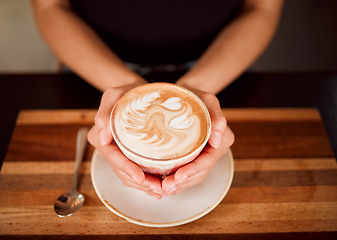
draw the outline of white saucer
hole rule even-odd
[[[169,227],[176,226],[188,223],[198,219],[210,212],[220,203],[227,193],[231,185],[234,173],[234,162],[230,149],[225,156],[220,159],[207,177],[203,183],[188,189],[179,194],[166,197],[164,195],[162,199],[158,200],[139,190],[124,186],[121,181],[114,173],[106,161],[95,151],[92,158],[91,169],[91,176],[94,188],[100,199],[106,207],[114,213],[130,222],[143,226],[156,227]]]

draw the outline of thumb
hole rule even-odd
[[[114,89],[109,89],[103,93],[101,100],[100,106],[96,114],[95,119],[95,125],[98,127],[99,131],[99,141],[101,145],[105,145],[109,144],[112,140],[113,139],[112,134],[110,130],[110,114],[115,104],[120,96],[117,95],[120,95],[115,93],[118,92]]]
[[[210,116],[211,120],[211,133],[208,143],[214,148],[218,149],[221,145],[222,139],[224,135],[227,124],[227,121],[221,109],[220,104],[217,97],[215,95],[211,94],[204,94],[203,98],[202,99],[204,102],[209,111]]]

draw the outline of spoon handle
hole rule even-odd
[[[77,135],[76,150],[75,165],[75,169],[73,179],[72,187],[70,193],[76,193],[77,191],[78,176],[79,172],[79,168],[83,159],[84,152],[86,148],[87,142],[87,138],[88,128],[81,128],[80,130],[79,128]]]

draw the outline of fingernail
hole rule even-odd
[[[157,194],[160,194],[161,196],[162,192],[162,191],[157,189],[155,186],[152,185],[149,187],[152,191],[153,192]]]
[[[220,147],[222,138],[221,134],[217,132],[213,132],[211,136],[210,135],[210,140],[209,142],[211,146],[217,149]]]
[[[110,136],[106,130],[104,129],[102,130],[101,131],[99,135],[99,138],[101,145],[107,145],[110,141]]]
[[[162,197],[162,195],[154,194],[156,195],[154,195],[156,199],[160,200]]]
[[[187,177],[185,174],[184,176],[180,178],[177,182],[178,184],[182,183],[186,181]]]
[[[175,185],[171,185],[171,186],[167,188],[165,192],[165,196],[169,196],[170,195],[175,191],[176,191],[176,186]]]
[[[141,183],[140,182],[137,178],[137,177],[133,175],[132,177],[140,186]]]
[[[165,192],[165,196],[169,196],[172,195],[173,192],[176,191],[176,188],[171,188],[173,189],[167,189],[170,191]]]

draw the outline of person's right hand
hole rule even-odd
[[[109,127],[110,114],[114,106],[117,102],[126,92],[135,87],[146,83],[144,80],[136,83],[119,87],[111,88],[104,92],[102,97],[100,106],[95,117],[95,124],[88,133],[88,140],[98,151],[103,158],[109,163],[116,175],[120,178],[124,185],[141,190],[152,196],[154,196],[159,199],[162,197],[162,193],[161,180],[153,176],[144,173],[140,167],[125,157],[113,140],[113,137]]]

